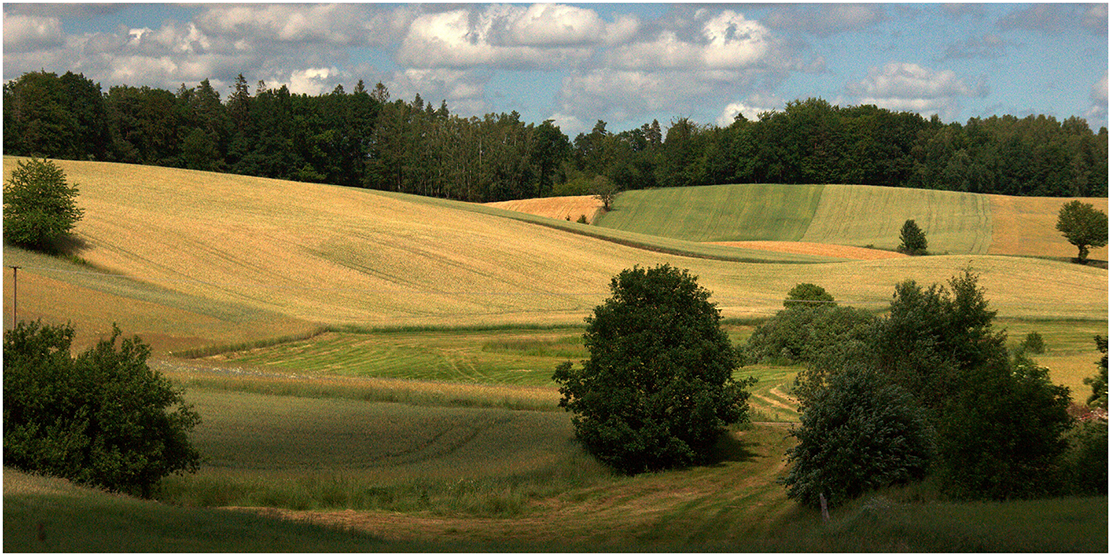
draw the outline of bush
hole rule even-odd
[[[720,327],[720,313],[709,300],[710,292],[699,286],[689,272],[664,265],[651,269],[632,268],[621,273],[611,281],[612,297],[596,308],[587,321],[584,343],[591,357],[577,369],[567,362],[557,368],[552,378],[562,386],[560,406],[572,412],[576,436],[601,462],[628,474],[707,462],[713,447],[728,425],[747,420],[747,387],[754,379],[737,382],[731,377],[739,361],[726,333]]]
[[[1045,347],[1044,340],[1038,332],[1034,331],[1028,333],[1020,345],[1020,349],[1024,352],[1036,354],[1043,354],[1045,351]]]
[[[58,242],[69,234],[83,213],[76,205],[77,187],[68,185],[64,172],[50,160],[33,159],[29,161],[19,161],[4,189],[4,236],[6,240],[16,245],[39,251],[59,251]]]
[[[22,470],[58,476],[80,483],[147,497],[161,478],[171,473],[197,470],[200,454],[189,444],[188,433],[200,419],[165,378],[145,365],[151,349],[137,337],[121,341],[118,352],[115,345],[121,331],[115,327],[111,337],[74,358],[69,353],[74,334],[73,326],[44,326],[39,323],[19,322],[15,328],[4,333],[3,414],[5,464]]]
[[[1064,459],[1064,467],[1069,483],[1069,493],[1079,495],[1108,495],[1108,424],[1107,419],[1097,419],[1078,422],[1066,436],[1069,447]]]
[[[912,218],[905,221],[901,230],[900,237],[901,243],[897,250],[902,253],[914,256],[917,255],[926,255],[928,244],[925,234]]]
[[[800,283],[790,290],[784,302],[784,307],[789,308],[796,306],[835,306],[834,299],[823,287],[809,283]]]
[[[746,360],[754,362],[772,362],[781,364],[812,363],[845,345],[864,338],[874,317],[864,310],[848,307],[835,307],[828,305],[811,305],[795,304],[779,312],[775,316],[756,327],[749,339],[746,348]]]
[[[1051,383],[1046,369],[1038,367],[1020,356],[1017,361],[998,368],[987,367],[976,369],[945,408],[938,427],[941,485],[942,491],[956,498],[1002,500],[1059,494],[1064,478],[1059,461],[1068,446],[1064,436],[1072,421],[1068,414],[1069,397],[1068,388]]]
[[[819,494],[824,494],[831,505],[838,505],[869,491],[922,478],[926,473],[934,452],[934,435],[924,412],[909,393],[866,368],[855,368],[830,377],[828,384],[803,406],[799,425],[789,433],[800,441],[788,451],[789,474],[783,479],[789,497],[813,508],[819,506]]]

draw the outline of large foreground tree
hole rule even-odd
[[[561,406],[574,413],[573,422],[577,437],[600,461],[629,474],[707,462],[713,447],[728,425],[746,420],[748,392],[744,389],[756,380],[736,381],[731,377],[740,360],[726,333],[720,327],[720,314],[707,291],[688,272],[665,265],[650,269],[634,268],[621,273],[611,281],[612,296],[587,319],[588,327],[583,339],[591,357],[576,369],[568,362],[558,366],[553,378],[561,385]]]

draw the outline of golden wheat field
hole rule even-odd
[[[244,340],[306,330],[321,324],[354,324],[371,326],[578,323],[608,295],[609,280],[623,269],[665,263],[689,269],[711,293],[726,317],[762,317],[777,312],[787,291],[801,281],[821,284],[843,303],[878,309],[886,306],[897,283],[910,278],[925,284],[943,282],[967,266],[979,273],[992,305],[1005,317],[1105,319],[1107,312],[1107,271],[1058,261],[1000,256],[944,256],[804,264],[731,262],[658,253],[487,213],[456,209],[463,204],[423,202],[420,198],[339,187],[192,171],[108,163],[58,161],[80,191],[78,203],[86,212],[75,231],[86,247],[77,254],[89,264],[49,267],[25,252],[5,249],[6,264],[20,264],[20,312],[53,320],[74,320],[107,331],[114,319],[125,329],[176,347]],[[5,279],[5,322],[10,322],[10,287]],[[119,274],[134,282],[129,289],[118,286]],[[5,157],[4,172],[10,172],[15,159]]]
[[[587,223],[593,223],[598,214],[603,208],[602,202],[592,196],[560,196],[555,197],[515,200],[489,203],[484,203],[488,206],[562,220],[578,221],[580,216],[585,218]]]

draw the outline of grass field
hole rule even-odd
[[[1098,356],[1090,337],[1107,329],[1107,269],[1067,264],[1065,255],[1021,252],[1035,243],[1002,243],[999,236],[1050,237],[1028,219],[1056,208],[982,196],[847,186],[733,186],[625,193],[616,210],[588,225],[491,206],[310,184],[139,166],[60,161],[80,189],[79,260],[56,259],[5,246],[5,265],[19,264],[19,317],[77,324],[79,349],[109,332],[112,321],[155,346],[151,364],[183,387],[203,419],[194,439],[206,458],[199,474],[168,479],[156,504],[77,488],[63,482],[4,470],[5,551],[704,551],[1107,551],[1107,498],[996,504],[949,504],[915,498],[915,492],[889,491],[835,510],[830,524],[789,502],[778,482],[797,409],[786,393],[797,367],[743,367],[736,375],[758,377],[750,402],[755,426],[734,430],[718,445],[713,466],[630,477],[612,475],[573,443],[570,416],[561,410],[551,372],[560,361],[583,359],[583,317],[606,298],[611,277],[626,268],[664,263],[692,270],[720,308],[734,343],[744,343],[757,320],[777,312],[788,289],[803,281],[822,285],[841,303],[881,312],[903,279],[933,285],[971,267],[1014,344],[1032,329],[1043,335],[1049,350],[1035,359],[1077,394],[1087,395],[1082,379],[1093,374]],[[707,243],[752,240],[886,248],[905,218],[917,218],[940,256],[870,259],[863,251],[790,253]],[[6,268],[3,317],[10,323],[15,287]],[[844,214],[883,213],[858,222]]]

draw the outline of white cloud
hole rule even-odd
[[[872,67],[864,80],[849,83],[846,88],[850,94],[856,96],[860,104],[871,104],[892,110],[916,112],[925,116],[936,114],[952,120],[960,112],[960,98],[982,97],[987,95],[987,86],[981,81],[971,86],[950,70],[935,71],[912,63],[889,63],[880,68]]]
[[[14,51],[25,52],[58,47],[65,45],[65,38],[60,20],[54,17],[48,17],[17,15],[5,15],[3,23],[3,45],[5,51]]]
[[[646,69],[691,69],[695,70],[714,69],[734,70],[766,66],[771,60],[777,45],[769,30],[758,22],[748,20],[741,14],[728,10],[715,14],[701,9],[698,14],[702,18],[697,35],[688,39],[681,37],[677,30],[667,29],[661,30],[650,40],[618,46],[607,53],[607,60],[612,66],[627,70]]]
[[[559,47],[596,45],[600,42],[618,42],[626,40],[636,32],[639,23],[635,17],[623,16],[612,24],[607,24],[592,10],[572,6],[556,4],[534,4],[522,13],[509,13],[507,25],[513,44],[531,46],[555,46]]]
[[[739,113],[750,121],[756,121],[762,113],[775,111],[785,106],[786,101],[778,97],[758,94],[748,95],[744,101],[729,102],[715,122],[719,127],[726,127],[732,124]]]
[[[480,8],[468,7],[439,12],[422,13],[413,20],[395,56],[399,64],[425,68],[441,67],[464,68],[481,66],[518,69],[560,69],[585,63],[602,46],[621,42],[633,36],[639,27],[639,21],[633,16],[622,16],[608,24],[592,10],[570,6],[537,4],[529,7],[514,5],[493,5]]]
[[[1107,125],[1108,113],[1108,74],[1105,73],[1103,77],[1091,87],[1089,96],[1091,103],[1089,109],[1085,112],[1084,116],[1088,121],[1090,125],[1096,128]]]

